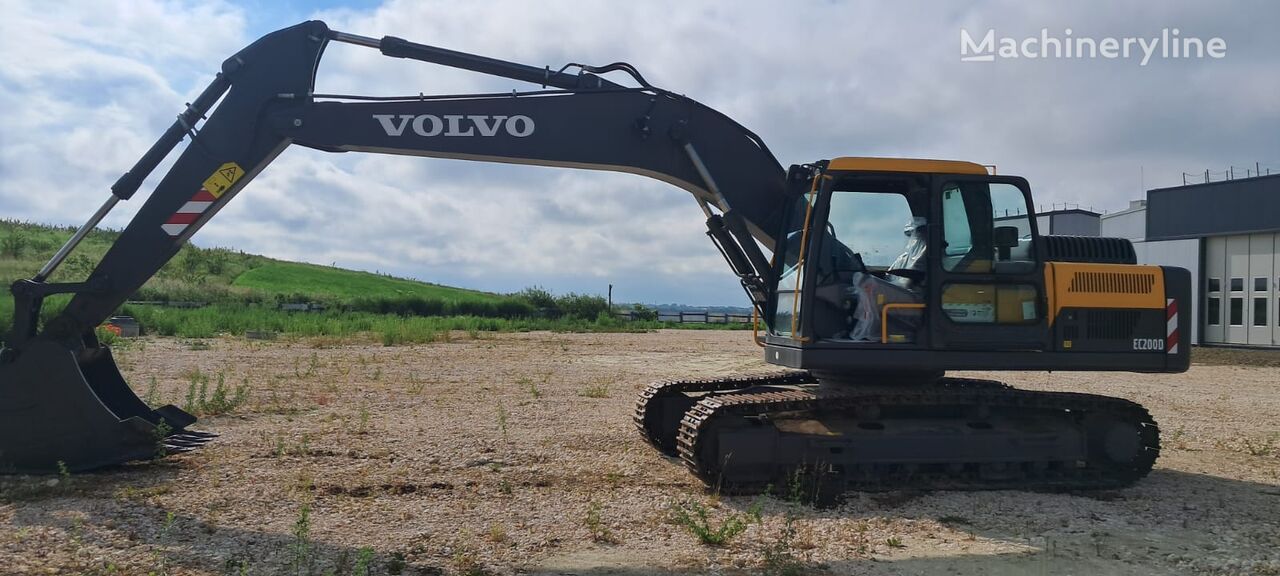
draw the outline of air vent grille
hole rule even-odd
[[[1133,338],[1140,318],[1140,312],[1131,310],[1086,310],[1085,314],[1086,318],[1086,337],[1091,340],[1125,340]]]
[[[1154,274],[1140,273],[1106,272],[1075,272],[1067,292],[1096,293],[1113,293],[1146,294],[1151,293],[1156,280]]]

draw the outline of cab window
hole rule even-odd
[[[942,267],[948,272],[980,274],[1022,274],[1035,270],[1035,252],[1028,205],[1022,190],[1011,184],[994,182],[964,181],[946,183],[942,188],[943,240]]]

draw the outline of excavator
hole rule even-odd
[[[89,470],[196,448],[214,437],[193,428],[196,418],[173,405],[152,409],[132,391],[94,331],[289,145],[331,152],[364,152],[626,172],[661,180],[690,192],[706,219],[707,234],[739,280],[759,321],[755,340],[778,373],[656,382],[640,392],[633,419],[643,438],[717,490],[746,493],[803,482],[827,494],[879,489],[1083,489],[1128,486],[1148,473],[1160,452],[1158,426],[1143,407],[1129,400],[1085,393],[1019,390],[993,380],[946,376],[956,370],[1181,372],[1189,367],[1190,350],[1178,337],[1188,333],[1190,276],[1186,269],[1138,264],[1127,240],[1041,235],[1027,180],[963,161],[838,157],[783,167],[759,137],[730,118],[690,98],[652,85],[629,63],[535,67],[406,41],[396,37],[372,38],[336,31],[319,21],[309,21],[265,35],[227,60],[211,83],[111,189],[111,195],[34,277],[14,282],[15,316],[0,355],[0,471],[12,473]],[[325,47],[334,42],[379,50],[385,56],[426,62],[531,84],[528,90],[496,93],[382,96],[315,93],[314,80]],[[80,282],[50,283],[49,276],[116,204],[133,196],[166,156],[191,139],[88,278]],[[41,322],[44,299],[57,294],[71,295],[65,308]]]

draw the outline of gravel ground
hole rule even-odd
[[[742,332],[665,331],[645,334],[454,334],[451,341],[407,348],[325,342],[143,339],[120,351],[122,369],[141,396],[182,405],[192,382],[206,381],[208,399],[220,381],[230,390],[244,385],[248,398],[228,414],[204,417],[198,427],[222,434],[216,442],[193,453],[95,474],[0,480],[0,574],[327,574],[565,574],[598,575],[683,574],[1280,574],[1280,369],[1271,357],[1239,367],[1220,360],[1179,375],[1076,373],[976,374],[1030,389],[1084,391],[1122,396],[1145,404],[1161,424],[1166,449],[1151,476],[1130,489],[1076,494],[935,492],[855,495],[837,509],[815,510],[772,499],[714,498],[681,467],[644,444],[629,420],[636,391],[653,379],[720,375],[762,369],[759,351]],[[760,519],[722,547],[705,547],[671,516],[677,507],[704,507],[714,525],[759,509]]]

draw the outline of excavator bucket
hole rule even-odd
[[[24,349],[14,361],[0,365],[0,473],[47,473],[61,471],[83,471],[190,450],[212,439],[216,435],[186,430],[197,418],[173,405],[152,410],[127,385],[107,347],[91,348],[77,355],[55,342],[39,341]]]

